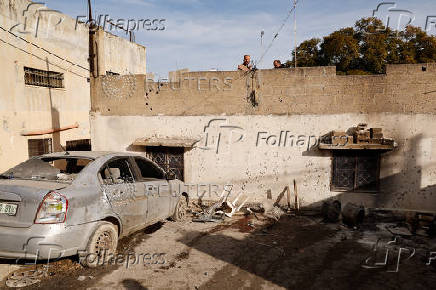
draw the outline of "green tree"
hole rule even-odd
[[[335,65],[339,74],[377,74],[384,73],[386,64],[403,64],[436,62],[436,37],[429,35],[419,27],[409,26],[403,31],[399,32],[384,26],[382,21],[373,17],[360,19],[356,22],[354,27],[350,27],[341,29],[332,33],[321,40],[316,38],[310,39],[303,42],[297,47],[297,66],[312,66]],[[285,62],[287,66],[294,66],[294,58],[293,60]]]
[[[402,61],[404,63],[419,63],[436,62],[436,37],[427,35],[427,33],[420,28],[412,26],[408,26],[405,30],[399,33],[399,35],[402,39],[402,45],[401,49]]]
[[[321,45],[320,60],[320,64],[327,65],[335,65],[339,71],[347,72],[346,71],[353,67],[356,60],[359,56],[359,44],[357,40],[354,36],[354,32],[353,28],[349,27],[334,32],[328,36],[324,37],[323,42]]]
[[[368,18],[363,18],[356,22],[355,27],[355,35],[359,42],[359,47],[360,57],[359,68],[374,73],[384,73],[386,64],[388,60],[389,51],[388,50],[389,37],[392,31],[384,26],[382,21],[373,17]],[[395,59],[395,54],[390,56]],[[391,45],[395,46],[395,41]]]
[[[307,67],[318,66],[320,63],[320,47],[321,39],[316,38],[312,38],[303,42],[298,46],[296,50],[297,54],[297,66],[302,67]],[[295,49],[292,52],[293,59],[290,65],[294,65],[295,61]]]
[[[398,33],[394,31],[388,31],[389,35],[386,40],[386,44],[387,54],[386,63],[389,64],[398,64],[403,63],[402,58],[402,52],[404,44],[401,38],[399,36],[398,38]]]

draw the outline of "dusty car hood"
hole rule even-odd
[[[38,208],[45,194],[52,190],[58,190],[66,187],[69,184],[31,180],[26,180],[9,179],[5,180],[0,180],[0,202],[5,202],[17,204],[18,208],[16,216],[9,216],[4,214],[0,214],[0,226],[17,227],[28,227],[32,225]]]

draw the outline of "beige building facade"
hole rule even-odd
[[[366,76],[339,76],[334,67],[263,70],[249,73],[237,72],[182,72],[170,83],[152,83],[143,75],[98,78],[92,89],[91,136],[94,150],[138,151],[146,154],[164,167],[170,173],[192,185],[190,193],[204,199],[216,199],[226,185],[233,185],[233,194],[243,193],[253,202],[263,202],[270,198],[274,199],[289,185],[293,196],[293,181],[296,181],[300,206],[313,206],[332,198],[338,198],[345,202],[352,201],[366,206],[427,211],[436,212],[436,64],[431,64],[388,66],[386,75]],[[362,123],[368,124],[368,138],[365,143],[336,148],[323,139],[331,132],[350,132]],[[114,93],[115,87],[124,89]]]
[[[0,0],[0,65],[1,69],[0,88],[0,173],[36,154],[52,151],[59,151],[66,147],[89,146],[90,134],[89,112],[91,107],[90,92],[89,35],[88,26],[60,12],[51,10],[43,5],[24,0]],[[108,73],[117,74],[144,74],[146,70],[145,47],[139,45],[100,30],[95,37],[97,75],[104,75]]]

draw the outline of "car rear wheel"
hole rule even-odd
[[[186,219],[187,215],[187,211],[188,207],[187,200],[185,196],[181,196],[176,206],[176,207],[173,217],[172,215],[172,220],[177,221],[182,221]]]
[[[110,259],[115,259],[116,251],[118,243],[118,230],[117,226],[111,223],[107,222],[99,222],[97,227],[95,231],[91,236],[88,242],[87,248],[84,256],[80,257],[80,262],[83,266],[93,268],[110,263]]]

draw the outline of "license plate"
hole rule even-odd
[[[4,214],[12,216],[16,215],[18,205],[14,204],[4,203],[0,203],[0,214]]]

